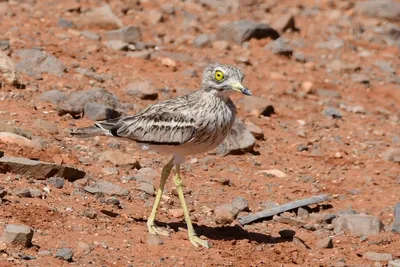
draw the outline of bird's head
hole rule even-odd
[[[238,68],[232,65],[228,65],[215,63],[207,66],[204,70],[203,74],[202,89],[218,95],[224,96],[228,96],[234,92],[239,92],[245,95],[251,95],[251,92],[247,88],[242,85],[242,83],[244,76],[243,72]]]

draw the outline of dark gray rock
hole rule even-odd
[[[7,244],[19,244],[28,247],[32,244],[31,242],[33,237],[34,231],[29,227],[25,225],[22,225],[8,224],[3,232],[1,237],[1,241]]]
[[[103,88],[93,88],[83,91],[78,91],[71,93],[66,101],[59,105],[58,109],[58,115],[62,116],[66,114],[70,114],[74,117],[82,116],[84,112],[84,108],[86,104],[91,102],[103,104],[110,108],[114,109],[119,108],[120,104],[117,97]]]
[[[280,234],[281,238],[292,238],[294,237],[296,232],[292,230],[288,229],[284,229],[284,230],[279,231],[279,236]]]
[[[241,44],[244,42],[248,41],[253,38],[258,39],[269,38],[276,39],[280,36],[278,32],[267,24],[263,24],[252,21],[246,20],[241,20],[235,22],[224,25],[220,28],[217,34],[217,39],[236,43]]]
[[[72,249],[68,248],[62,248],[58,249],[54,256],[56,258],[60,258],[66,261],[72,262],[73,260],[73,254],[74,254]]]
[[[357,2],[355,6],[355,12],[366,15],[372,17],[381,18],[396,21],[400,21],[400,3],[396,1],[392,0],[369,0],[365,1]]]
[[[63,76],[67,68],[61,61],[54,56],[46,52],[35,49],[25,49],[21,50],[17,50],[16,55],[22,60],[16,64],[16,69],[20,72],[26,73],[31,76],[37,76],[43,74],[41,73],[46,73],[61,77]]]
[[[68,166],[38,161],[31,160],[23,158],[6,157],[2,157],[0,160],[0,170],[4,170],[6,172],[10,172],[30,177],[37,179],[42,180],[52,177],[56,175],[70,181],[74,181],[82,178],[85,176],[85,172],[79,170]]]
[[[132,25],[120,29],[106,32],[103,35],[103,39],[108,41],[111,40],[118,40],[127,43],[133,43],[140,42],[142,37],[140,28]]]
[[[52,185],[56,188],[60,189],[63,188],[64,184],[64,179],[60,177],[51,177],[47,179],[47,182],[51,185]]]
[[[291,57],[293,53],[293,50],[288,41],[281,37],[267,44],[264,48],[265,49],[266,49],[277,55],[283,55],[281,56]]]
[[[110,205],[119,206],[120,206],[121,203],[120,202],[116,197],[112,196],[113,197],[110,197],[105,200],[106,204]]]
[[[193,46],[196,47],[201,48],[209,46],[211,42],[211,39],[209,35],[205,34],[201,34],[195,38],[193,42]]]
[[[309,150],[308,146],[301,144],[297,146],[297,151],[299,152],[308,151]]]
[[[54,89],[54,90],[45,91],[37,97],[37,100],[47,102],[49,102],[53,104],[57,104],[67,99],[66,95],[62,92],[58,90]]]
[[[324,109],[323,114],[328,117],[335,118],[333,119],[338,119],[342,117],[342,113],[337,109],[333,107],[328,107]]]
[[[127,194],[128,194],[128,190],[123,189],[119,186],[109,182],[101,180],[100,180],[89,186],[84,187],[84,190],[92,194],[101,194],[108,195],[123,196]]]
[[[85,104],[84,109],[84,116],[94,121],[105,120],[110,119],[117,118],[121,116],[121,113],[115,109],[109,108],[103,104],[102,104],[90,102]]]
[[[219,145],[216,149],[217,154],[223,155],[234,154],[242,154],[249,151],[252,151],[255,144],[255,139],[251,132],[247,130],[245,126],[240,119],[236,118],[235,122],[230,132],[223,142],[223,143]]]
[[[35,198],[41,198],[42,196],[42,194],[40,190],[36,189],[20,189],[15,192],[15,196],[16,194],[18,197]]]
[[[334,231],[335,233],[339,233],[343,231],[347,232],[355,236],[366,236],[370,235],[377,234],[382,230],[383,226],[381,222],[377,217],[369,215],[359,214],[353,215],[346,215],[335,218],[332,222],[335,228]]]
[[[81,74],[99,82],[104,82],[108,80],[112,79],[112,75],[108,74],[99,74],[94,71],[89,69],[81,68],[77,67],[79,68],[74,69],[77,70],[75,71]]]
[[[135,81],[130,83],[122,90],[128,95],[137,97],[143,100],[156,100],[158,97],[158,93],[157,89],[153,83],[146,81]]]

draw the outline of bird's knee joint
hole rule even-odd
[[[174,178],[174,182],[176,187],[183,187],[183,182],[179,175],[176,175]]]

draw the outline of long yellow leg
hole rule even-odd
[[[152,234],[162,235],[165,236],[169,236],[169,232],[164,230],[158,229],[155,224],[155,220],[158,208],[162,195],[164,188],[165,183],[167,178],[168,178],[173,167],[173,158],[163,167],[160,181],[160,185],[158,189],[152,210],[147,222],[148,232]]]
[[[189,213],[184,196],[183,189],[183,182],[180,176],[180,164],[176,164],[176,174],[174,178],[174,182],[177,188],[178,195],[181,203],[181,206],[183,210],[185,219],[187,226],[189,238],[190,242],[195,246],[198,247],[199,245],[205,247],[205,248],[209,248],[209,246],[208,242],[199,238],[195,232],[191,221]]]

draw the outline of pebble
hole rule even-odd
[[[337,109],[333,107],[328,107],[324,109],[323,114],[328,117],[335,118],[333,119],[338,119],[342,118],[342,114],[339,109]]]
[[[74,253],[73,253],[72,249],[66,248],[61,248],[59,249],[58,249],[54,256],[56,258],[60,258],[66,261],[72,262],[73,261],[72,258]]]
[[[41,73],[46,73],[54,75],[58,77],[62,77],[64,75],[67,68],[65,64],[53,55],[44,51],[36,49],[22,49],[24,50],[19,50],[15,53],[20,59],[19,63],[16,64],[16,69],[20,72],[25,73],[31,76],[39,76],[43,74]]]
[[[64,179],[60,177],[51,177],[47,179],[47,182],[51,185],[52,185],[56,188],[60,189],[63,188],[64,184]]]
[[[209,46],[211,42],[211,39],[209,35],[205,34],[201,34],[194,39],[193,44],[194,47],[201,48]]]
[[[163,241],[159,236],[148,233],[147,236],[147,244],[150,246],[154,246],[163,245]]]
[[[278,17],[279,18],[272,23],[272,28],[276,29],[277,30],[281,33],[283,33],[288,30],[295,31],[297,30],[295,23],[295,19],[293,15],[291,14],[282,14]]]
[[[388,267],[400,267],[400,259],[396,259],[398,260],[390,261],[388,263]]]
[[[272,52],[273,54],[280,55],[288,57],[291,57],[293,53],[293,49],[292,48],[287,40],[281,37],[271,42],[264,47],[264,49],[266,49]]]
[[[41,257],[51,256],[52,255],[51,251],[47,250],[42,250],[38,252],[38,256]]]
[[[316,246],[319,248],[333,248],[333,244],[332,239],[331,237],[327,237],[322,239],[321,239],[316,242]]]
[[[136,43],[141,41],[142,37],[141,31],[139,27],[131,25],[132,26],[127,26],[117,30],[108,31],[104,33],[103,32],[102,38],[103,40],[108,41],[118,41],[121,43],[127,44]]]
[[[134,157],[118,150],[107,150],[102,153],[99,158],[99,161],[102,162],[108,161],[112,163],[115,167],[122,166],[130,165],[133,167],[138,169],[140,165],[137,159]]]
[[[286,229],[282,230],[281,231],[280,229],[279,234],[281,237],[282,238],[292,238],[294,237],[296,232],[292,230]]]
[[[392,0],[378,0],[380,1],[372,0],[366,0],[368,1],[356,2],[355,7],[355,12],[372,17],[387,19],[396,21],[400,21],[400,3],[396,1]]]
[[[85,210],[83,214],[83,216],[84,216],[91,219],[95,219],[97,216],[97,212],[93,210],[89,209],[87,210]]]
[[[396,148],[389,148],[389,149],[385,151],[382,155],[382,157],[385,161],[390,162],[400,163],[400,149]]]
[[[128,95],[133,96],[134,96],[139,98],[143,100],[156,100],[158,97],[158,91],[155,85],[152,83],[148,81],[135,81],[130,83],[122,90]]]
[[[138,190],[142,191],[151,196],[154,196],[155,194],[155,189],[153,185],[147,182],[139,182]]]
[[[122,196],[128,193],[128,191],[124,189],[119,186],[109,182],[101,180],[97,180],[94,184],[84,187],[84,190],[90,193],[95,194],[100,194],[111,195]]]
[[[181,208],[177,209],[170,209],[168,210],[168,214],[174,218],[182,218],[184,217],[184,213],[183,209],[179,209]]]
[[[96,28],[98,27],[105,30],[118,29],[123,27],[123,22],[114,14],[112,10],[108,4],[105,4],[99,7],[94,8],[83,14],[81,16],[78,23],[80,27],[87,28]]]

